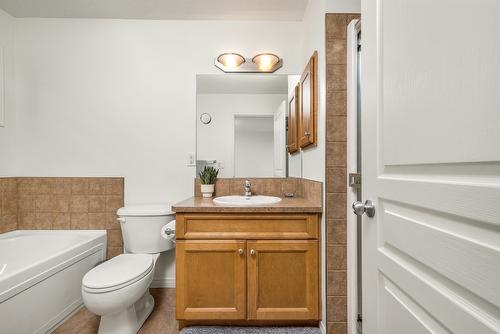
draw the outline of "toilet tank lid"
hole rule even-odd
[[[176,213],[171,210],[171,205],[159,204],[151,204],[147,205],[132,205],[123,207],[117,210],[117,216],[161,216],[172,215]]]

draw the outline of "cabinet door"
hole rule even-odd
[[[316,70],[317,66],[317,52],[315,52],[309,61],[301,77],[300,82],[299,114],[298,135],[299,144],[302,149],[310,145],[316,145],[317,141],[317,134],[316,130],[317,124],[317,80],[316,76],[317,72]]]
[[[318,241],[295,241],[283,240],[281,241],[248,241],[247,246],[249,254],[247,256],[248,286],[248,307],[247,315],[248,319],[267,320],[317,320],[319,304],[318,297],[319,282],[318,271]]]
[[[287,143],[288,153],[292,154],[298,151],[299,147],[298,138],[298,121],[299,99],[299,84],[294,88],[293,92],[289,98],[288,105],[288,124],[287,139]]]
[[[176,290],[177,298],[176,313],[177,319],[188,320],[233,319],[246,319],[246,241],[227,240],[223,241],[215,240],[205,241],[178,241],[176,245]]]

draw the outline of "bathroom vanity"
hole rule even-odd
[[[307,198],[283,198],[279,203],[257,206],[244,206],[215,204],[212,199],[193,197],[174,206],[176,214],[176,315],[181,327],[193,324],[235,324],[244,325],[267,324],[294,324],[317,323],[320,316],[320,217],[322,210],[321,200],[313,201]]]

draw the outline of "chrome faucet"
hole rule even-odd
[[[245,196],[248,197],[252,196],[251,188],[251,184],[249,180],[247,180],[246,179],[244,188],[245,190]]]

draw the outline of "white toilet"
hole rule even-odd
[[[171,210],[170,206],[158,205],[130,206],[119,209],[117,213],[119,217],[123,237],[125,254],[117,256],[99,265],[88,272],[82,280],[82,294],[84,303],[88,310],[101,316],[98,334],[136,334],[154,308],[154,301],[148,289],[153,279],[156,262],[161,252],[170,250],[175,247],[175,243],[172,239],[175,231],[175,222],[171,223],[175,218],[175,214]]]

